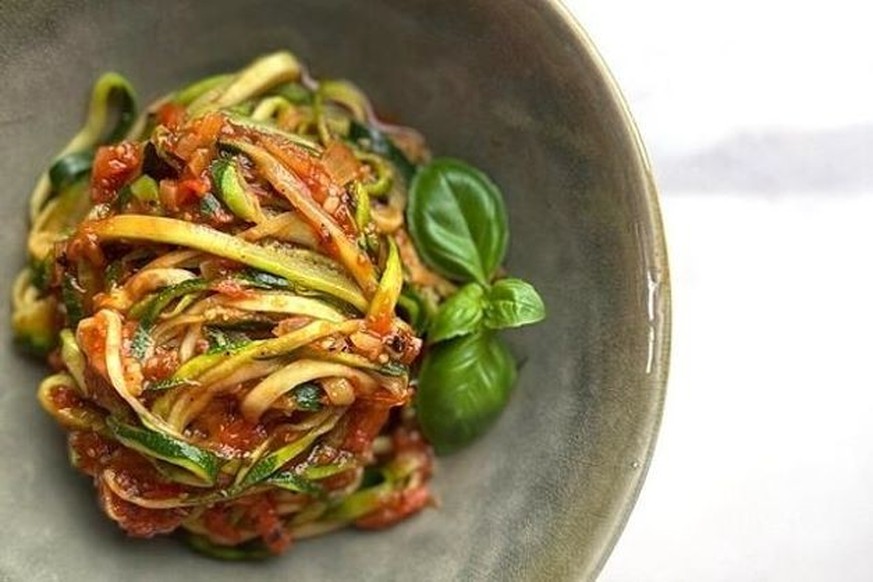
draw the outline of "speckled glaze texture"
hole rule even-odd
[[[9,305],[9,284],[23,263],[27,196],[38,173],[82,123],[89,86],[100,72],[112,69],[128,75],[146,101],[186,81],[241,66],[256,55],[282,47],[295,51],[316,75],[352,78],[370,95],[384,115],[423,130],[435,152],[461,157],[486,170],[505,189],[511,220],[510,270],[536,284],[551,311],[546,323],[510,334],[511,347],[524,363],[512,403],[494,430],[472,447],[440,461],[434,485],[443,505],[383,533],[346,532],[300,543],[288,555],[263,563],[220,563],[196,556],[174,540],[129,540],[98,511],[90,482],[67,466],[63,434],[37,406],[34,392],[45,368],[13,351],[7,308],[0,323],[0,366],[5,380],[0,396],[0,579],[5,582],[145,580],[228,581],[420,580],[429,581],[584,580],[594,578],[623,526],[644,477],[662,409],[669,343],[669,285],[655,191],[644,152],[620,95],[587,38],[559,5],[548,1],[304,0],[133,2],[6,0],[0,13],[0,171],[5,224],[0,233],[2,303]]]

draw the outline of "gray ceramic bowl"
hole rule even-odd
[[[494,430],[472,447],[440,462],[435,484],[443,505],[384,533],[344,532],[301,544],[284,557],[265,563],[227,564],[200,558],[172,540],[127,540],[97,509],[90,483],[68,467],[61,432],[38,407],[33,393],[44,368],[12,350],[7,313],[0,325],[0,368],[5,376],[0,396],[0,536],[0,580],[12,582],[59,580],[175,580],[220,582],[227,580],[574,580],[594,578],[622,529],[647,469],[662,407],[669,340],[669,286],[656,194],[642,147],[622,98],[589,40],[561,6],[552,1],[322,0],[139,2],[5,0],[0,21],[0,170],[4,215],[0,267],[4,303],[9,303],[8,286],[23,261],[26,199],[36,175],[81,123],[89,86],[99,73],[112,68],[128,76],[146,99],[209,73],[237,68],[256,55],[282,47],[296,52],[319,75],[349,77],[362,86],[384,113],[422,130],[436,152],[464,158],[488,171],[507,193],[511,222],[510,269],[537,284],[551,312],[547,323],[510,336],[513,349],[525,362],[512,404]]]

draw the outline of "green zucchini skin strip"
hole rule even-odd
[[[160,459],[183,468],[187,470],[210,485],[214,483],[221,466],[221,459],[209,451],[156,431],[136,427],[123,423],[112,417],[107,417],[106,423],[115,438],[124,445],[146,455]]]
[[[50,168],[48,174],[52,189],[56,191],[61,191],[72,184],[79,178],[89,173],[93,167],[94,153],[92,150],[86,150],[69,153],[57,159]]]
[[[252,341],[229,353],[209,354],[202,354],[193,358],[181,366],[172,377],[175,379],[191,379],[203,384],[212,383],[230,374],[238,368],[255,360],[267,359],[286,354],[318,339],[334,333],[349,332],[359,326],[359,322],[353,320],[341,323],[335,323],[323,321],[316,321],[278,338]]]
[[[14,341],[18,347],[36,356],[46,356],[57,344],[58,339],[55,321],[56,306],[54,300],[50,298],[40,298],[37,289],[30,284],[30,275],[29,271],[23,271],[16,279],[13,288],[13,311],[11,319]]]
[[[300,475],[304,478],[310,481],[317,481],[349,470],[358,467],[357,463],[347,460],[325,465],[317,465],[309,466],[300,471]]]
[[[237,105],[248,99],[263,93],[273,87],[289,81],[294,81],[300,78],[302,67],[294,55],[286,51],[281,51],[258,58],[226,83],[218,83],[213,87],[205,91],[188,105],[188,110],[191,115],[196,115]]]
[[[80,395],[86,395],[86,391],[85,372],[87,365],[85,358],[80,349],[75,339],[75,336],[70,329],[63,329],[59,334],[61,346],[61,357],[69,372],[76,382],[76,388]]]
[[[374,153],[387,158],[397,169],[408,185],[411,181],[418,169],[384,132],[374,127],[353,120],[350,127],[349,139],[353,141],[367,140],[370,145],[370,150]]]
[[[83,127],[64,148],[58,155],[52,167],[55,175],[54,179],[60,183],[61,178],[69,177],[69,168],[64,168],[71,160],[63,161],[70,154],[78,154],[83,157],[76,162],[80,168],[85,156],[93,155],[93,149],[100,144],[117,142],[124,137],[135,120],[137,112],[136,95],[130,83],[122,76],[112,71],[102,75],[93,86],[87,119]],[[50,170],[41,176],[30,198],[30,219],[34,222],[55,188]],[[113,98],[117,98],[118,119],[116,125],[110,129],[106,128],[109,118],[110,102]],[[80,176],[85,172],[78,172]]]
[[[242,178],[238,173],[232,160],[225,159],[218,159],[212,164],[211,171],[213,182],[216,188],[218,196],[233,213],[244,220],[251,222],[259,222],[262,217],[261,211],[256,199],[249,194],[243,184]]]
[[[188,383],[194,383],[194,378],[203,373],[210,368],[217,365],[226,360],[233,354],[245,346],[240,347],[227,349],[219,353],[206,353],[195,356],[180,366],[176,371],[171,379],[181,385]]]
[[[185,537],[186,543],[195,551],[206,556],[217,560],[228,561],[240,561],[261,560],[269,557],[272,555],[270,551],[258,543],[245,544],[245,547],[239,546],[225,546],[216,544],[210,541],[204,536],[188,532]]]
[[[160,313],[173,299],[190,294],[202,292],[207,289],[209,283],[199,278],[193,278],[165,288],[143,303],[134,306],[131,310],[132,315],[140,317],[139,323],[131,343],[131,352],[134,357],[140,360],[144,358],[151,344],[149,333]]]
[[[403,286],[403,276],[402,265],[396,243],[393,238],[389,238],[389,252],[383,274],[376,292],[371,302],[368,318],[382,328],[387,329],[390,325],[395,313],[395,308]]]
[[[332,217],[308,195],[308,189],[296,174],[284,167],[281,162],[264,148],[239,140],[222,140],[221,144],[244,154],[251,159],[275,189],[288,199],[291,203],[316,230],[324,230],[329,234],[331,241],[336,247],[338,259],[354,277],[360,287],[369,298],[376,291],[377,283],[372,265],[369,259],[357,245],[349,239]]]
[[[359,354],[344,352],[322,350],[305,347],[296,352],[296,356],[300,358],[318,359],[327,362],[337,363],[352,368],[378,373],[386,376],[393,377],[407,375],[409,372],[409,367],[399,363],[390,361],[386,364],[382,364],[374,362]]]
[[[341,105],[347,109],[352,113],[354,120],[360,123],[366,123],[372,116],[372,107],[368,98],[358,87],[349,81],[345,80],[324,80],[319,83],[318,92],[324,99]]]
[[[76,228],[92,207],[90,196],[89,182],[87,177],[81,177],[58,192],[40,211],[36,220],[32,223],[27,242],[28,252],[33,263],[40,266],[43,271],[36,279],[42,279],[42,284],[37,286],[44,286],[46,282],[48,265],[51,261],[54,244],[65,237]]]
[[[232,112],[226,112],[225,114],[230,121],[232,125],[262,135],[282,138],[302,147],[312,153],[318,155],[322,153],[324,148],[318,143],[302,135],[285,131],[275,126],[268,123],[264,122]]]
[[[336,505],[327,510],[320,520],[327,522],[336,521],[345,524],[353,521],[377,509],[392,492],[395,487],[388,481],[375,486],[358,490],[344,498]]]
[[[266,480],[265,483],[271,485],[290,491],[312,495],[317,495],[322,492],[322,488],[315,484],[305,477],[297,474],[291,471],[281,471]]]
[[[286,279],[261,271],[251,269],[238,274],[239,278],[248,285],[254,288],[269,290],[288,290],[292,287]]]
[[[191,84],[180,90],[172,96],[172,101],[178,105],[187,106],[204,94],[210,91],[227,84],[233,78],[233,74],[222,74],[202,79]]]
[[[174,299],[188,294],[202,292],[208,288],[208,284],[205,280],[198,278],[193,278],[162,289],[152,298],[143,304],[141,313],[135,312],[132,307],[131,314],[140,317],[140,325],[146,328],[150,328],[154,323],[163,309]]]
[[[370,196],[380,198],[386,198],[393,182],[393,177],[394,171],[390,168],[391,164],[379,156],[368,152],[356,152],[356,157],[360,160],[366,163],[375,170],[377,177],[376,181],[364,183],[361,186]]]
[[[296,440],[272,452],[256,462],[249,470],[238,475],[238,483],[235,488],[242,490],[257,484],[269,478],[279,471],[283,465],[309,448],[318,437],[332,429],[340,416],[336,415]]]
[[[78,290],[78,285],[72,275],[65,272],[62,283],[62,297],[66,310],[66,316],[69,324],[73,329],[86,315],[83,300],[83,294]]]
[[[370,197],[367,189],[359,183],[356,183],[353,191],[355,200],[355,220],[359,230],[363,231],[371,219],[371,208]]]
[[[367,310],[368,303],[358,287],[338,269],[332,270],[327,267],[327,258],[317,264],[311,260],[306,260],[246,242],[237,237],[200,225],[172,218],[138,215],[118,215],[88,224],[88,230],[104,240],[131,239],[177,245],[192,248],[239,262],[284,278],[303,287],[326,293],[346,302],[363,312]]]
[[[137,103],[136,94],[132,86],[126,78],[117,73],[111,72],[103,74],[96,83],[87,124],[85,128],[96,143],[114,143],[122,140],[135,120],[137,112]],[[101,131],[106,127],[109,107],[109,101],[113,96],[117,96],[119,113],[118,122],[105,139],[99,140]]]
[[[318,435],[311,433],[268,455],[256,463],[244,476],[238,486],[242,490],[257,484],[266,479],[278,471],[283,464],[306,450],[314,442]]]

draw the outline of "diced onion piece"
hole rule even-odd
[[[338,406],[347,406],[353,403],[355,399],[355,393],[353,385],[345,378],[338,377],[326,378],[321,381],[322,387],[331,405]]]
[[[323,153],[321,158],[325,170],[333,181],[342,186],[355,179],[360,168],[360,163],[355,156],[351,149],[341,141],[333,140],[327,147]]]
[[[250,242],[256,242],[265,238],[271,238],[303,245],[315,249],[318,245],[317,239],[311,227],[298,216],[297,212],[285,212],[264,220],[257,225],[240,233],[240,238]]]

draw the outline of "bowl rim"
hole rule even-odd
[[[671,287],[666,242],[658,197],[658,190],[648,154],[629,106],[614,76],[590,36],[576,17],[561,0],[545,0],[545,4],[564,22],[577,49],[588,55],[617,108],[618,116],[633,145],[636,158],[627,169],[636,173],[643,188],[637,201],[645,219],[642,223],[642,254],[645,267],[657,285],[657,297],[650,296],[650,323],[653,335],[649,345],[651,362],[649,399],[652,407],[649,411],[649,430],[642,430],[636,435],[645,453],[638,470],[628,479],[629,483],[622,487],[623,498],[614,519],[599,535],[601,548],[593,564],[587,565],[580,560],[570,566],[577,577],[588,575],[593,581],[603,569],[624,529],[637,502],[651,464],[663,414],[671,348]]]
[[[603,525],[588,538],[581,530],[569,532],[570,537],[582,543],[595,545],[590,559],[571,559],[559,569],[578,580],[596,578],[609,558],[628,521],[637,501],[652,460],[663,412],[671,345],[671,289],[665,239],[658,199],[658,191],[647,152],[627,103],[614,77],[587,32],[561,0],[541,0],[540,7],[563,25],[563,34],[571,48],[589,58],[594,72],[616,110],[616,128],[625,133],[633,156],[629,160],[625,170],[642,186],[634,195],[632,202],[640,217],[641,259],[645,268],[655,275],[659,288],[657,300],[652,302],[653,314],[650,323],[654,336],[651,344],[652,372],[647,380],[645,394],[646,422],[637,426],[633,436],[642,452],[639,467],[634,472],[628,471],[615,480],[616,501]]]

